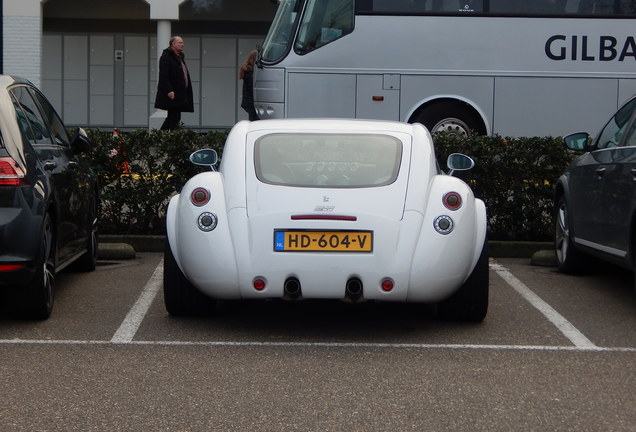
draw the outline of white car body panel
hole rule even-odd
[[[232,130],[227,139],[219,171],[199,174],[188,181],[179,195],[170,200],[167,217],[167,233],[170,246],[181,271],[195,287],[211,297],[225,299],[284,298],[284,281],[291,277],[299,279],[303,298],[344,299],[347,280],[357,277],[363,284],[363,299],[409,302],[437,302],[449,297],[465,282],[479,259],[486,236],[486,210],[483,202],[475,198],[469,186],[461,180],[438,172],[430,134],[420,124],[353,120],[294,120],[240,121]],[[254,141],[271,133],[357,133],[391,135],[402,142],[402,156],[398,176],[393,183],[375,187],[334,188],[282,186],[259,181],[254,166]],[[317,230],[372,230],[373,236],[373,252],[274,252],[274,229]],[[207,233],[198,228],[197,219],[205,211],[218,216],[217,228]],[[439,234],[434,227],[434,219],[442,214],[452,217],[454,228],[450,234]],[[190,197],[193,190],[202,187],[210,192],[211,200],[200,208],[192,204]],[[443,205],[442,198],[446,192],[460,193],[463,203],[459,209],[449,210]],[[350,215],[357,220],[328,220],[303,218],[307,216]],[[395,283],[393,289],[386,293],[380,285],[387,277]],[[266,281],[265,289],[258,291],[252,286],[256,277]],[[301,220],[292,220],[291,215],[301,215]]]

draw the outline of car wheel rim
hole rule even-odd
[[[567,257],[568,250],[570,238],[569,228],[567,220],[567,210],[566,206],[563,202],[559,207],[557,215],[556,232],[556,236],[555,241],[557,258],[560,263],[563,263]]]
[[[47,307],[50,307],[52,303],[55,268],[54,260],[53,233],[50,220],[47,220],[44,230],[44,242],[43,246],[45,253],[45,257],[43,265],[43,289],[46,300]]]
[[[91,241],[89,253],[91,253],[92,258],[97,256],[98,243],[97,240],[97,234],[96,230],[93,229],[91,233]]]

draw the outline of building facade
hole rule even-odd
[[[29,79],[41,88],[69,126],[131,129],[160,126],[166,114],[153,108],[157,81],[157,62],[171,35],[179,34],[186,42],[185,54],[194,90],[195,112],[184,114],[183,120],[187,127],[200,130],[228,128],[247,116],[240,106],[242,82],[238,79],[238,68],[250,52],[263,40],[277,6],[270,0],[2,0],[2,57],[3,73],[22,76]]]

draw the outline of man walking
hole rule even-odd
[[[169,47],[164,50],[160,58],[159,65],[159,74],[158,85],[155,103],[155,108],[166,110],[168,112],[167,117],[161,127],[161,130],[171,130],[177,127],[181,120],[181,112],[194,112],[192,87],[189,73],[185,63],[183,50],[185,45],[183,39],[178,36],[173,36],[169,42]]]

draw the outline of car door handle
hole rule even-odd
[[[70,169],[74,169],[78,167],[78,162],[74,161],[69,161],[67,165],[68,168]]]
[[[55,162],[50,161],[46,161],[45,163],[44,161],[44,169],[48,171],[52,171],[56,169],[57,165]]]
[[[605,173],[606,172],[606,168],[604,167],[600,167],[602,168],[599,168],[594,172],[598,175],[596,176],[602,177]]]
[[[632,179],[636,181],[636,168],[632,168],[631,171],[632,176],[635,177]]]

